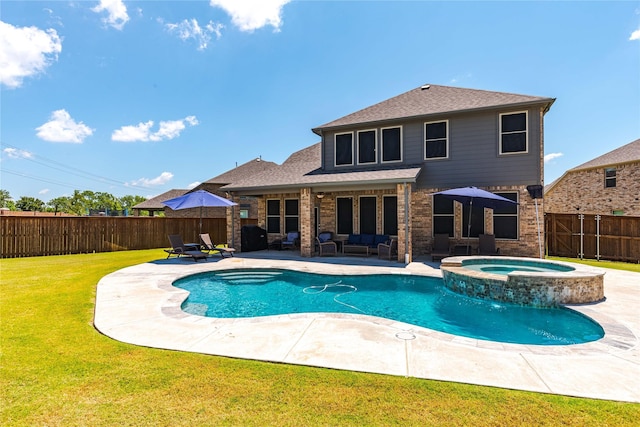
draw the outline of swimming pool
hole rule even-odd
[[[181,307],[186,313],[219,318],[243,318],[298,313],[346,313],[376,316],[465,337],[510,343],[550,345],[563,345],[589,342],[601,339],[605,332],[598,324],[582,314],[566,308],[537,308],[471,298],[451,292],[443,284],[442,279],[412,275],[325,275],[273,269],[235,269],[197,274],[177,280],[173,285],[191,292]]]

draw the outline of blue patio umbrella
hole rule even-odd
[[[480,189],[476,187],[471,186],[467,187],[456,188],[434,193],[434,195],[440,195],[461,203],[465,206],[469,206],[469,216],[467,241],[469,241],[471,232],[471,215],[473,206],[479,206],[483,208],[490,208],[492,209],[511,204],[517,204],[517,202],[498,195],[485,190]]]
[[[161,203],[175,210],[194,208],[200,208],[200,234],[202,231],[202,207],[228,207],[237,205],[237,203],[203,190],[199,190],[197,191],[188,193],[182,196],[167,200]]]

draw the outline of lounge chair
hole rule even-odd
[[[337,243],[331,240],[332,236],[332,232],[321,232],[316,238],[316,244],[318,248],[319,256],[327,255],[331,255],[335,256],[337,253]]]
[[[225,254],[229,254],[232,258],[235,249],[220,245],[214,245],[209,234],[205,233],[199,235],[202,242],[203,249],[209,252],[216,252],[220,253],[221,257],[224,258]]]
[[[300,234],[299,232],[289,232],[287,233],[287,237],[284,241],[283,239],[281,245],[282,249],[290,248],[294,248],[298,247]]]
[[[397,259],[397,239],[391,239],[386,243],[379,243],[377,247],[378,254],[378,258],[383,258],[391,260],[393,259]]]
[[[198,259],[207,259],[208,254],[199,250],[194,246],[188,245],[190,246],[185,245],[180,235],[169,235],[169,240],[172,247],[171,249],[164,249],[168,254],[167,259],[172,255],[176,255],[177,257],[184,256],[188,256],[193,258],[196,263]]]
[[[481,255],[495,256],[500,254],[499,252],[499,248],[496,248],[495,243],[495,236],[491,234],[479,234],[479,241],[478,254]]]
[[[441,259],[450,256],[449,241],[449,234],[435,234],[433,239],[432,252],[431,251],[432,260]]]

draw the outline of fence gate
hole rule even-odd
[[[640,217],[632,217],[591,214],[564,214],[546,213],[545,218],[545,227],[547,254],[553,256],[594,259],[601,260],[601,259],[640,263]]]

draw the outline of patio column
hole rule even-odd
[[[412,227],[411,206],[411,197],[412,187],[410,183],[403,183],[401,184],[397,184],[397,198],[398,204],[397,208],[398,214],[398,261],[408,263],[412,262],[412,246],[411,231]]]
[[[300,189],[300,252],[302,257],[312,257],[314,248],[313,241],[314,232],[312,232],[313,224],[313,204],[311,188],[307,188]]]
[[[241,222],[239,204],[236,197],[232,195],[229,195],[228,199],[237,203],[239,205],[226,208],[226,232],[227,242],[229,246],[235,248],[238,252],[242,252],[241,243]]]

